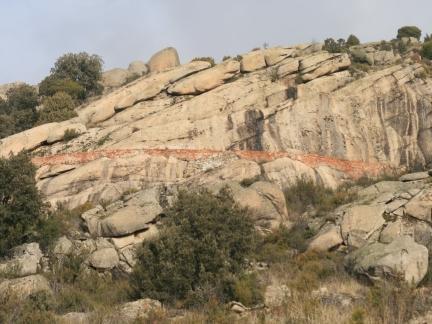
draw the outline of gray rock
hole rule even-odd
[[[73,244],[67,237],[63,236],[57,240],[57,241],[53,249],[53,253],[57,255],[67,255],[71,252],[73,248]]]
[[[0,264],[0,271],[8,273],[11,275],[20,276],[25,276],[35,274],[37,273],[41,266],[40,262],[43,255],[39,247],[39,243],[30,243],[18,246],[12,249],[13,257],[10,259]]]
[[[158,310],[162,310],[162,305],[159,301],[146,298],[147,299],[142,299],[131,302],[126,303],[120,306],[118,310],[119,316],[123,321],[130,322],[134,321],[138,319],[142,320],[147,318],[151,312]]]
[[[416,181],[426,179],[430,177],[431,176],[427,173],[429,172],[418,172],[414,173],[406,174],[400,177],[399,180],[403,182]]]
[[[423,279],[427,272],[428,266],[428,252],[427,248],[414,242],[413,238],[406,236],[394,239],[390,244],[374,243],[366,245],[350,254],[346,258],[346,264],[353,272],[367,277],[374,281],[390,278],[402,279],[409,283],[417,284]]]
[[[119,264],[119,257],[116,250],[113,248],[102,248],[104,249],[97,250],[91,254],[89,258],[89,262],[91,266],[97,269],[109,270],[114,268],[115,267]]]
[[[40,275],[31,275],[21,278],[13,279],[9,280],[5,280],[0,283],[0,296],[4,296],[7,294],[11,294],[22,300],[26,299],[26,298],[32,294],[43,291],[48,293],[52,293],[49,283],[46,278]]]
[[[128,70],[131,75],[136,75],[141,76],[147,74],[149,70],[147,65],[143,62],[138,60],[130,63],[128,67]]]
[[[405,206],[406,213],[411,216],[424,221],[432,222],[432,217],[431,213],[432,207],[432,189],[424,189],[407,203]]]

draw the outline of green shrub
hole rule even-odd
[[[421,54],[424,57],[430,60],[432,60],[432,41],[427,41],[429,42],[425,42],[422,47]]]
[[[69,79],[60,79],[54,75],[50,75],[43,80],[39,85],[39,95],[44,96],[54,96],[56,93],[61,92],[67,93],[69,95],[75,100],[81,100],[85,98],[85,91],[84,87],[77,82]]]
[[[53,122],[59,122],[67,120],[77,116],[77,115],[74,109],[75,105],[71,96],[64,92],[57,92],[54,96],[45,98],[43,102],[43,108],[40,112],[38,122],[40,124],[48,123]]]
[[[352,192],[348,186],[340,186],[337,190],[333,190],[322,185],[316,184],[311,180],[302,178],[295,185],[285,190],[285,196],[288,208],[293,212],[299,215],[303,213],[310,207],[314,208],[317,216],[324,216],[329,212],[339,206],[353,201],[356,197],[355,193]]]
[[[351,46],[355,46],[360,44],[360,40],[354,35],[352,34],[347,38],[346,45],[346,46],[350,47]]]
[[[215,66],[215,62],[214,58],[210,57],[196,57],[191,60],[192,62],[197,61],[201,61],[208,62],[212,65],[210,66]]]
[[[400,39],[404,37],[413,37],[419,40],[420,40],[421,34],[422,33],[420,29],[418,27],[414,26],[405,26],[398,29],[397,38]]]
[[[8,90],[6,94],[7,98],[6,100],[0,100],[0,117],[1,121],[0,126],[0,138],[6,137],[33,127],[37,121],[38,115],[36,108],[38,104],[38,97],[35,88],[26,84],[22,84]]]
[[[340,53],[346,51],[346,43],[344,39],[340,39],[336,42],[333,38],[329,38],[324,41],[323,49],[322,47],[322,49],[327,51],[330,53]]]
[[[68,129],[64,132],[63,141],[66,142],[67,142],[73,139],[78,137],[80,134],[74,129]]]
[[[35,176],[35,168],[26,154],[22,153],[12,156],[8,159],[0,158],[0,256],[4,255],[7,250],[15,246],[29,241],[32,237],[34,232],[41,221],[41,217],[43,209],[43,205],[41,197],[36,187]]]
[[[167,302],[182,300],[201,293],[201,297],[199,301],[193,300],[195,304],[204,302],[213,296],[224,299],[223,288],[226,284],[227,278],[240,274],[245,266],[245,258],[252,252],[255,233],[253,223],[246,210],[240,209],[226,190],[222,190],[220,194],[214,196],[207,191],[189,192],[181,191],[175,204],[166,212],[167,218],[158,240],[144,243],[138,254],[138,261],[131,277],[131,283],[136,297],[147,297]]]
[[[230,57],[232,56],[224,56],[222,60],[222,61],[226,61],[232,58]]]
[[[102,70],[103,60],[97,55],[90,55],[84,52],[79,53],[68,53],[58,58],[54,66],[51,70],[51,76],[56,79],[71,80],[79,84],[84,89],[86,97],[102,93],[103,87],[99,82],[102,77]]]
[[[237,279],[233,282],[230,288],[232,294],[230,299],[240,302],[246,306],[252,306],[260,304],[263,302],[263,293],[262,288],[257,277],[256,273],[249,273],[242,275]]]

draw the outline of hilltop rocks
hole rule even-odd
[[[299,68],[302,75],[303,81],[310,81],[319,77],[333,73],[349,67],[351,64],[348,54],[332,54],[325,52],[312,55],[304,59],[300,60],[300,64]]]
[[[264,51],[265,61],[267,65],[268,66],[272,66],[281,62],[286,59],[295,55],[296,55],[296,50],[293,48],[286,48],[277,47],[273,48],[269,48]]]
[[[287,76],[298,72],[299,71],[300,63],[299,59],[286,59],[288,60],[284,61],[284,64],[280,65],[277,70],[277,74],[279,78],[282,78]]]
[[[266,67],[266,62],[264,54],[262,50],[256,50],[258,51],[253,51],[242,56],[241,65],[241,72],[245,73],[250,72],[252,72],[260,69]]]
[[[168,47],[154,54],[149,60],[148,65],[150,72],[161,72],[178,66],[180,63],[178,54],[175,48],[171,47]]]
[[[102,83],[104,87],[109,88],[116,88],[121,86],[124,85],[127,79],[130,74],[128,70],[119,68],[115,68],[110,70],[103,72],[102,77]]]
[[[148,67],[144,62],[137,60],[131,62],[128,67],[128,71],[130,75],[134,75],[141,76],[146,74],[149,72],[149,68]]]
[[[199,94],[208,91],[217,87],[221,85],[226,81],[230,79],[239,72],[240,64],[239,62],[233,60],[229,60],[214,67],[204,71],[198,73],[189,77],[179,81],[172,86],[167,90],[170,94],[174,95],[178,95]]]
[[[412,238],[404,236],[396,239],[389,244],[375,243],[365,246],[353,252],[347,256],[347,263],[352,271],[360,275],[365,276],[374,281],[387,278],[399,278],[403,279],[408,283],[418,284],[426,274],[428,266],[428,252],[427,248],[414,242]]]

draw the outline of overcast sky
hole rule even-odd
[[[417,25],[425,32],[432,32],[432,0],[212,0],[4,0],[0,0],[0,84],[17,80],[36,83],[46,76],[57,57],[65,53],[84,51],[102,56],[106,69],[117,67],[126,67],[130,61],[138,59],[145,61],[156,51],[167,46],[175,46],[183,63],[196,56],[212,56],[218,61],[225,55],[233,55],[245,52],[266,42],[271,46],[286,45],[322,40],[328,37],[345,38],[352,32],[363,41],[368,41],[394,38],[397,28],[403,25]]]

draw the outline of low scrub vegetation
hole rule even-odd
[[[196,57],[191,60],[192,62],[196,61],[200,61],[209,62],[213,68],[214,65],[215,67],[215,62],[214,58],[210,57]]]
[[[67,120],[77,116],[77,115],[74,109],[75,105],[73,100],[71,96],[64,92],[58,92],[50,97],[45,98],[43,102],[43,109],[39,112],[38,124],[42,124],[54,122],[59,122]]]

